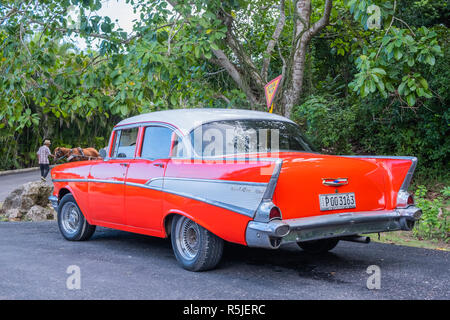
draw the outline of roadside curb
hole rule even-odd
[[[36,171],[40,169],[39,167],[33,167],[29,168],[19,169],[12,170],[0,171],[0,176],[8,175],[10,174],[23,173],[27,172]],[[56,166],[57,165],[51,165],[50,168],[52,168]]]

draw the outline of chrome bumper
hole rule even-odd
[[[296,242],[341,237],[360,234],[401,230],[410,230],[414,227],[414,222],[419,219],[422,213],[421,209],[414,206],[407,207],[409,208],[390,210],[362,212],[348,212],[295,219],[279,220],[273,220],[269,222],[264,222],[250,221],[247,227],[246,234],[246,241],[248,246],[276,249],[283,243],[290,242]]]
[[[58,210],[58,199],[57,197],[52,195],[48,198],[51,203],[52,206],[57,213]]]

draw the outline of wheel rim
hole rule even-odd
[[[184,259],[191,260],[196,257],[199,250],[200,238],[200,234],[198,226],[195,222],[187,218],[183,217],[178,220],[176,231],[176,241],[179,253],[183,256]]]
[[[72,234],[76,233],[78,229],[81,222],[81,214],[77,206],[73,203],[69,202],[64,205],[62,209],[61,221],[64,229],[67,233]]]

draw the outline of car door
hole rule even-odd
[[[93,218],[97,221],[120,225],[125,225],[124,201],[126,173],[130,164],[131,159],[135,157],[136,142],[139,127],[131,127],[133,128],[117,129],[113,132],[113,141],[110,153],[110,157],[92,166],[90,174],[89,185],[89,202],[90,210],[93,214]]]
[[[162,208],[164,191],[162,191],[164,175],[176,134],[173,129],[167,126],[157,125],[150,125],[142,128],[142,138],[141,147],[138,156],[131,162],[127,172],[125,191],[125,208],[127,225],[155,232],[161,231]]]

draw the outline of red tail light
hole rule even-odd
[[[281,213],[279,208],[275,206],[271,208],[269,215],[269,220],[276,219],[276,218],[281,219]]]
[[[414,199],[412,195],[409,195],[408,199],[407,200],[407,204],[410,205],[414,205]]]

